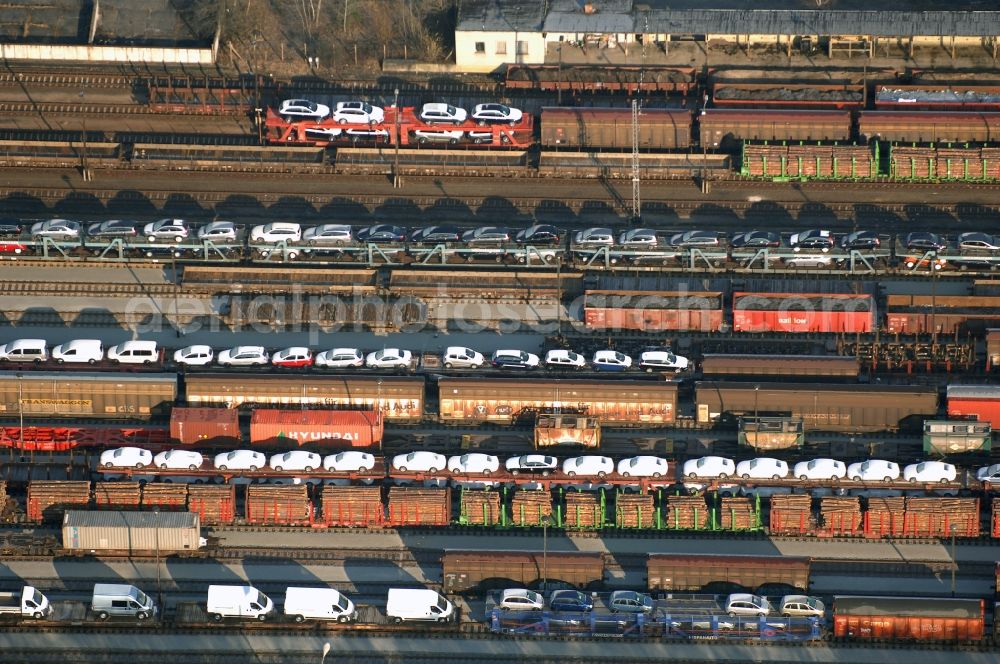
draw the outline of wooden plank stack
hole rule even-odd
[[[859,497],[822,497],[820,504],[820,516],[819,533],[830,536],[854,536],[862,533],[863,518]]]
[[[68,509],[87,509],[90,502],[90,483],[86,481],[31,481],[28,486],[27,511],[27,517],[29,521],[37,522],[46,521],[61,521],[64,511]]]
[[[469,525],[481,525],[490,526],[499,524],[501,520],[501,512],[500,495],[497,491],[481,490],[465,490],[461,496],[461,523]]]
[[[247,490],[245,516],[247,523],[274,525],[309,525],[312,520],[312,505],[308,492],[308,485],[265,485],[251,484]]]
[[[769,177],[814,178],[871,178],[876,171],[872,151],[867,146],[803,145],[744,145],[744,169],[747,175]]]
[[[750,497],[722,497],[720,503],[720,524],[722,529],[729,530],[748,530],[758,527],[756,513]]]
[[[142,491],[142,505],[149,510],[155,508],[161,511],[187,511],[188,491],[188,485],[184,483],[164,483],[162,484],[146,484]]]
[[[564,526],[568,529],[595,529],[603,526],[603,511],[600,498],[600,494],[595,492],[570,491],[565,494],[565,503]]]
[[[953,534],[957,537],[977,538],[980,533],[980,522],[979,501],[975,498],[937,497],[911,497],[906,499],[906,514],[904,534],[910,537],[949,537]]]
[[[6,481],[0,481],[0,523],[8,523],[14,521],[14,514],[16,510],[16,504],[14,500],[7,495],[7,485]]]
[[[771,497],[770,502],[769,529],[771,533],[780,534],[796,534],[811,533],[815,528],[815,521],[812,515],[812,497],[807,494],[778,494]]]
[[[904,531],[906,499],[902,497],[886,498],[868,498],[868,508],[865,514],[865,535],[871,537],[897,537],[902,535]]]
[[[233,523],[236,514],[235,503],[235,485],[188,485],[188,511],[199,514],[201,525],[220,525]]]
[[[451,488],[430,488],[390,487],[388,497],[388,523],[393,526],[445,526],[450,524],[451,518]]]
[[[121,482],[95,482],[94,489],[95,508],[101,510],[137,510],[141,502],[141,486],[139,482],[119,481]]]
[[[701,530],[707,528],[709,520],[709,509],[703,496],[668,496],[666,503],[666,521],[665,525],[668,529],[683,530]]]
[[[323,486],[321,499],[322,519],[327,526],[378,527],[383,526],[385,519],[385,509],[382,499],[382,488],[378,486]]]
[[[647,493],[636,494],[631,493],[619,493],[615,499],[616,525],[621,528],[655,528],[655,517],[656,513],[653,494]]]
[[[1000,148],[992,147],[970,147],[972,148],[893,146],[890,155],[892,174],[901,178],[930,179],[1000,179]]]
[[[552,513],[551,495],[546,491],[518,490],[514,493],[511,503],[511,518],[514,525],[527,527],[541,525],[541,517],[549,517]]]

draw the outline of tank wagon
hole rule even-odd
[[[23,416],[27,418],[90,418],[120,420],[148,420],[166,415],[177,398],[178,384],[177,374],[160,373],[142,374],[120,373],[37,372],[31,371],[19,372],[5,371],[0,373],[0,411],[5,416]]]
[[[775,556],[695,555],[673,554],[649,554],[647,561],[647,585],[650,590],[664,591],[696,592],[709,588],[714,584],[734,584],[752,591],[766,584],[784,584],[805,592],[809,587],[811,560],[806,558]]]
[[[603,584],[605,576],[605,555],[598,552],[544,552],[446,550],[441,558],[444,591],[448,593],[461,593],[474,590],[517,585],[536,587],[544,580],[572,585],[578,588],[598,587]]]
[[[933,387],[865,385],[834,385],[810,383],[756,383],[700,381],[695,385],[696,419],[701,426],[746,415],[777,415],[801,418],[807,431],[868,432],[920,429],[924,418],[933,418],[938,412],[938,391]]]
[[[539,380],[442,378],[438,384],[440,421],[444,423],[469,422],[488,422],[509,423],[524,418],[533,418],[538,412],[558,410],[569,413],[585,414],[603,424],[632,425],[669,424],[675,422],[677,402],[677,386],[672,383],[624,380],[611,382],[598,380]]]
[[[855,639],[894,641],[974,642],[982,640],[985,633],[985,602],[981,599],[937,599],[904,597],[896,598],[853,596],[835,596],[833,609],[834,637]]]

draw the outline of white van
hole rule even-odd
[[[406,621],[427,621],[446,622],[453,619],[455,612],[454,605],[447,599],[435,591],[428,589],[409,589],[391,588],[388,592],[386,615],[397,624]]]
[[[252,586],[210,585],[208,589],[207,602],[207,613],[212,620],[220,622],[225,618],[236,618],[255,619],[263,622],[274,609],[274,605],[271,599]]]
[[[76,339],[54,347],[51,354],[53,359],[60,363],[84,363],[95,364],[101,362],[104,358],[104,351],[103,344],[100,340],[92,339]]]
[[[335,620],[341,623],[353,622],[357,617],[357,609],[352,601],[335,589],[327,588],[287,587],[283,610],[285,615],[292,617],[295,622],[301,623],[308,619],[319,620]]]
[[[154,601],[145,593],[133,585],[119,584],[95,584],[92,599],[91,610],[96,613],[99,619],[106,620],[113,615],[145,620],[156,615],[157,609]]]
[[[0,346],[0,361],[19,362],[33,362],[38,363],[46,361],[48,357],[46,340],[42,339],[19,339]]]
[[[151,364],[159,362],[159,350],[155,341],[134,340],[124,342],[108,349],[107,354],[108,359],[116,364],[120,363],[129,364]]]

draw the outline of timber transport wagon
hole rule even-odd
[[[442,556],[443,588],[446,593],[459,593],[484,589],[516,586],[529,587],[538,587],[544,580],[566,584],[582,589],[602,586],[605,576],[605,558],[602,552],[589,552],[544,552],[446,550]]]
[[[804,592],[808,590],[811,562],[810,558],[775,556],[649,554],[647,561],[647,579],[649,591],[698,592],[715,584],[734,584],[752,591],[765,584],[785,584]]]

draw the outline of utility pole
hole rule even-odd
[[[640,166],[639,157],[639,103],[638,99],[633,99],[632,104],[632,216],[633,222],[638,223],[641,218]]]
[[[399,88],[394,88],[394,101],[393,105],[394,111],[394,128],[393,132],[394,150],[393,183],[393,188],[400,188],[402,183],[399,172],[399,146],[400,142],[399,123],[399,115],[401,110],[399,106]]]

